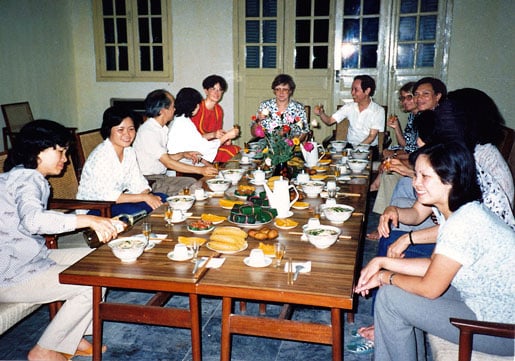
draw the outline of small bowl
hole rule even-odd
[[[188,211],[191,208],[195,201],[195,197],[193,196],[178,195],[176,196],[169,197],[168,196],[167,201],[171,207],[175,210],[180,210],[184,212]]]
[[[130,263],[136,261],[138,257],[142,254],[146,246],[146,241],[140,238],[125,237],[116,239],[108,243],[114,255],[124,263]]]
[[[352,160],[348,160],[347,164],[348,164],[353,173],[361,173],[366,167],[368,163],[368,161],[367,160],[353,159]]]
[[[340,234],[340,229],[333,226],[322,225],[314,227],[308,227],[305,231],[308,241],[312,244],[317,248],[321,249],[325,249],[329,247],[334,244],[337,240]]]
[[[330,143],[333,149],[337,152],[342,152],[345,148],[348,142],[340,140],[335,140],[337,141],[331,141]]]
[[[366,151],[356,150],[352,152],[352,155],[353,159],[359,159],[364,160],[368,159],[369,150]]]
[[[303,192],[307,194],[309,197],[309,194],[315,194],[315,196],[309,198],[313,198],[315,197],[324,189],[325,183],[322,181],[309,181],[307,182],[302,184],[302,188]]]
[[[246,170],[242,169],[227,169],[222,171],[222,174],[224,178],[230,180],[232,183],[232,185],[237,185],[239,181],[242,177]]]
[[[323,212],[328,220],[334,223],[342,223],[349,219],[353,212],[354,208],[350,206],[341,204],[334,204],[336,205],[327,206],[323,208]]]
[[[358,144],[354,146],[354,150],[361,151],[366,151],[368,152],[370,148],[370,144]]]
[[[231,185],[231,181],[226,179],[220,178],[213,178],[215,179],[210,179],[206,181],[206,183],[208,187],[212,192],[219,193],[225,192]]]

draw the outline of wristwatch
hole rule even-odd
[[[397,155],[397,151],[394,151],[393,156],[393,158],[396,158],[398,154]]]

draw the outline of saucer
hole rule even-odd
[[[253,179],[252,178],[249,182],[254,185],[260,186],[258,185],[263,185],[267,182],[266,181],[265,179],[263,182],[258,182]]]
[[[244,162],[240,160],[239,163],[241,165],[251,165],[252,163],[252,161]]]
[[[288,218],[292,216],[293,216],[294,213],[292,211],[288,211],[288,213],[286,217],[276,217],[279,218]]]
[[[185,214],[184,212],[182,217],[178,219],[173,219],[172,217],[171,223],[175,224],[176,223],[180,223],[184,221],[193,214],[189,212],[186,212]]]
[[[309,208],[309,203],[305,202],[295,202],[292,206],[292,208],[299,210],[303,210]]]
[[[208,194],[206,192],[202,198],[199,198],[195,197],[196,201],[203,201],[207,199],[208,198],[209,198]]]
[[[269,266],[272,262],[272,259],[269,257],[265,256],[265,260],[263,264],[259,264],[257,265],[251,262],[251,261],[250,257],[246,257],[244,260],[244,262],[247,266],[255,268],[261,268]]]
[[[187,257],[185,258],[176,258],[174,254],[174,251],[170,251],[167,255],[167,256],[170,260],[177,261],[185,261],[193,258],[193,250],[188,250],[187,253]]]

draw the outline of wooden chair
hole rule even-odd
[[[511,356],[506,357],[487,354],[475,351],[472,351],[473,335],[478,334],[489,335],[498,337],[515,338],[515,325],[511,324],[486,322],[480,321],[451,318],[450,322],[460,329],[459,345],[446,341],[433,335],[428,335],[430,345],[434,361],[503,361],[514,360]]]
[[[503,138],[501,142],[498,146],[499,150],[508,164],[510,168],[513,177],[515,178],[515,130],[505,126],[502,126]]]
[[[17,134],[24,125],[33,120],[33,117],[29,102],[18,102],[20,103],[2,104],[1,106],[4,119],[5,123],[5,127],[3,129],[3,136],[4,150],[8,150],[8,143],[13,144],[15,135]]]
[[[77,145],[77,158],[76,171],[77,175],[80,175],[83,167],[89,155],[93,150],[96,146],[103,142],[103,139],[100,132],[100,129],[93,129],[88,131],[80,132],[76,133],[75,137]]]

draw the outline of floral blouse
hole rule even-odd
[[[413,124],[416,115],[410,112],[408,116],[408,120],[403,134],[406,142],[404,149],[407,153],[411,153],[418,149],[417,142],[418,133],[416,129]]]
[[[309,125],[307,121],[307,117],[305,112],[304,105],[294,100],[290,99],[288,106],[284,113],[278,115],[278,106],[275,98],[274,98],[261,102],[257,112],[261,112],[266,108],[269,112],[269,116],[260,122],[261,124],[268,133],[279,126],[288,125],[291,127],[291,134],[296,136],[309,132]]]

